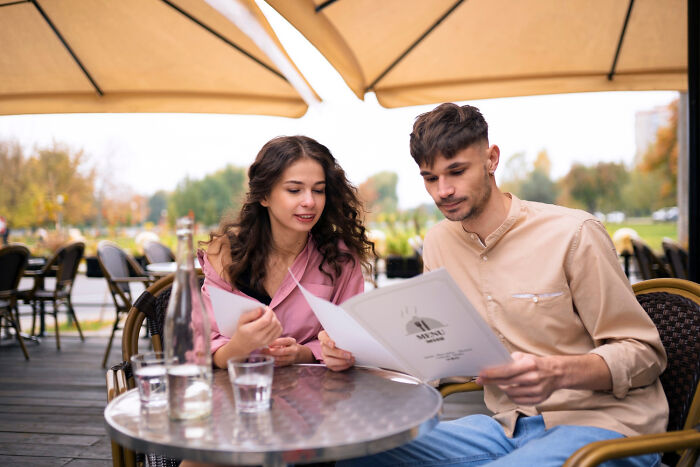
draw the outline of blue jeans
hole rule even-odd
[[[579,448],[591,442],[609,439],[622,438],[621,434],[613,431],[592,427],[568,425],[556,426],[546,431],[542,416],[520,417],[517,422],[513,438],[508,438],[500,424],[490,417],[483,415],[472,415],[456,420],[439,423],[432,431],[403,446],[371,456],[337,462],[337,467],[356,466],[472,466],[488,464],[493,467],[520,466],[560,466]],[[660,457],[657,453],[609,461],[601,465],[607,467],[657,467],[660,463]]]

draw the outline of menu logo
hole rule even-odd
[[[405,328],[408,335],[415,335],[418,340],[427,343],[431,343],[445,340],[446,325],[433,318],[417,316],[417,310],[414,308],[413,314],[407,309],[402,311],[401,315],[413,315],[410,320],[406,323]]]

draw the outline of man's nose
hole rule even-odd
[[[454,194],[454,188],[452,184],[447,182],[444,178],[440,177],[438,181],[438,195],[442,198],[448,198]]]

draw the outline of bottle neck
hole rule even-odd
[[[182,229],[177,232],[178,241],[177,246],[176,261],[178,270],[193,270],[193,238],[192,231],[188,229]]]

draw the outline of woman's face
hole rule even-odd
[[[326,179],[322,166],[314,160],[306,157],[296,161],[285,170],[280,178],[273,187],[269,195],[261,202],[262,206],[267,207],[273,235],[293,235],[301,233],[308,233],[321,217],[325,204],[326,197],[325,192]]]

